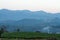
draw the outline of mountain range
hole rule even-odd
[[[0,27],[2,27],[2,25],[5,25],[9,31],[13,31],[18,28],[22,31],[35,31],[48,32],[49,29],[51,33],[52,32],[55,33],[55,32],[58,33],[60,32],[60,13],[56,13],[52,14],[54,13],[50,13],[40,10],[42,11],[37,11],[23,10],[12,10],[4,9],[0,9]]]

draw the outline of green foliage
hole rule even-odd
[[[14,32],[10,33],[5,33],[1,36],[4,37],[11,38],[9,37],[14,38],[14,37],[18,38],[16,37],[25,38],[35,38],[33,37],[38,38],[36,37],[46,38],[54,36],[55,37],[60,38],[60,34],[49,34],[45,33],[33,32]]]
[[[2,27],[0,30],[0,38],[3,33],[4,33],[4,29]]]

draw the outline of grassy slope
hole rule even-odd
[[[60,38],[60,34],[55,34],[57,35],[51,34],[43,33],[31,32],[15,32],[11,33],[5,33],[1,36],[6,37],[13,37],[11,38],[17,37],[24,38],[28,38],[39,37],[45,38],[54,36],[58,38]]]

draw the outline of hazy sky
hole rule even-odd
[[[33,10],[31,11],[44,10],[50,12],[60,12],[60,0],[0,0],[0,8],[7,9],[12,9],[17,10],[15,9],[20,10]]]

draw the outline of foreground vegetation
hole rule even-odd
[[[2,34],[2,37],[11,38],[44,38],[53,37],[60,38],[60,34],[50,34],[37,32],[16,32],[6,33],[6,32]]]
[[[36,32],[21,32],[19,28],[15,32],[8,32],[8,30],[6,30],[6,26],[3,26],[2,28],[0,28],[0,38],[1,38],[5,40],[7,38],[7,39],[14,39],[15,40],[17,38],[17,39],[34,39],[37,38],[37,39],[49,39],[51,40],[56,38],[60,40],[60,34],[48,34],[48,33],[42,33],[40,31],[36,31]],[[53,38],[51,39],[51,38]]]

